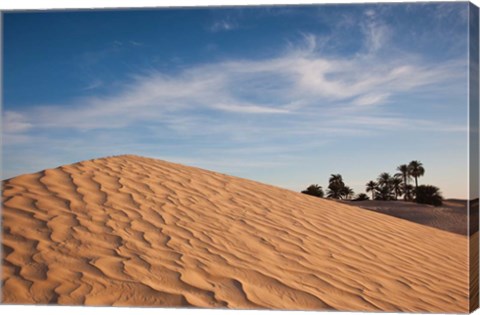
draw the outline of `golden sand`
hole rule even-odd
[[[153,159],[126,155],[88,161],[13,178],[3,182],[3,219],[2,303],[111,305],[186,306],[217,308],[255,308],[378,311],[451,312],[468,312],[468,243],[466,237],[371,211],[239,178]]]

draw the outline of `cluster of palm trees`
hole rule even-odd
[[[419,203],[424,203],[436,205],[441,205],[443,200],[439,188],[429,185],[418,185],[418,178],[425,174],[425,170],[421,162],[415,160],[407,164],[403,164],[397,167],[397,171],[393,176],[386,172],[381,173],[378,177],[376,181],[372,180],[366,184],[366,192],[371,194],[371,200],[397,200],[401,196],[406,201],[415,201]],[[344,183],[342,176],[339,174],[331,174],[329,180],[329,184],[326,196],[333,199],[352,199],[354,195],[354,191]],[[315,184],[310,186],[301,193],[323,198],[325,194],[321,186]],[[369,199],[366,194],[362,193],[357,195],[354,201],[360,201]],[[410,183],[413,178],[415,186]]]
[[[415,194],[418,190],[418,178],[424,175],[425,170],[421,162],[415,160],[407,164],[403,164],[397,167],[397,173],[392,176],[385,171],[378,176],[377,181],[370,180],[366,185],[366,191],[371,193],[372,199],[383,200],[396,200],[402,195],[404,200],[411,200],[415,199]],[[412,178],[415,180],[415,186],[411,186],[410,182]]]
[[[350,199],[353,197],[354,193],[353,189],[346,185],[345,184],[341,175],[339,174],[331,174],[329,180],[329,184],[327,192],[327,197],[335,199]],[[324,192],[322,187],[318,185],[314,184],[308,187],[307,189],[302,191],[302,193],[322,198],[324,197]]]
[[[341,175],[339,174],[331,174],[329,181],[329,184],[327,193],[327,197],[335,199],[351,199],[352,196],[353,198],[354,193],[353,189],[346,185],[345,184]]]

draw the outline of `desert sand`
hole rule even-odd
[[[463,235],[468,235],[468,221],[467,200],[449,199],[444,201],[443,205],[438,207],[425,204],[418,204],[414,202],[406,202],[401,200],[395,201],[380,201],[376,200],[356,201],[341,201],[363,208],[414,222],[430,226],[447,231]]]
[[[2,303],[174,306],[221,308],[247,308],[436,312],[468,312],[468,239],[464,236],[341,203],[313,197],[252,181],[153,159],[126,155],[92,160],[13,178],[3,182],[3,208]]]

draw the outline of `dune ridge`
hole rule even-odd
[[[250,309],[254,308],[377,311],[446,312],[468,312],[468,242],[467,237],[336,202],[317,198],[248,180],[159,160],[128,155],[86,161],[16,177],[3,182],[2,236],[2,303],[173,306]]]

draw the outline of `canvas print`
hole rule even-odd
[[[388,3],[154,8],[111,10],[2,11],[3,91],[2,117],[1,304],[118,306],[337,311],[467,313],[478,308],[478,206],[479,98],[478,89],[479,31],[478,8],[469,2]]]

